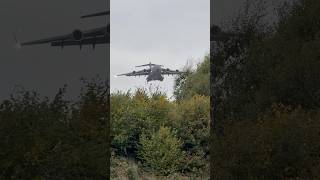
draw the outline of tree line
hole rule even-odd
[[[320,2],[316,0],[299,0],[283,3],[277,9],[277,20],[271,24],[265,20],[268,16],[261,1],[247,4],[246,11],[232,22],[230,27],[237,35],[225,43],[217,44],[214,53],[211,53],[211,70],[215,76],[211,78],[211,83],[217,85],[211,87],[213,100],[215,104],[214,115],[210,140],[211,144],[211,179],[316,179],[320,178],[319,147],[320,138],[319,129],[320,123],[319,111],[320,63],[319,58]]]
[[[165,93],[158,91],[150,92],[144,89],[138,89],[133,92],[116,92],[111,94],[111,130],[112,140],[111,145],[113,154],[115,159],[122,157],[129,158],[141,163],[141,168],[145,171],[154,173],[160,175],[169,175],[175,173],[196,174],[200,176],[206,174],[208,177],[210,122],[209,74],[210,66],[209,56],[205,56],[203,62],[198,64],[196,69],[192,70],[190,67],[186,67],[187,74],[182,75],[176,79],[174,95],[176,99],[170,100]],[[114,166],[118,166],[115,162]]]

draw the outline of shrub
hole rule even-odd
[[[309,112],[299,108],[293,110],[289,108],[281,106],[274,106],[272,112],[255,122],[249,121],[243,121],[225,125],[224,136],[218,138],[214,136],[212,138],[213,143],[211,149],[213,176],[218,179],[275,179],[316,179],[319,175],[320,168],[319,163],[320,160],[319,147],[320,136],[319,131],[320,125],[319,120],[320,110]]]
[[[170,128],[165,127],[161,127],[156,133],[152,134],[150,138],[143,134],[140,139],[141,146],[139,153],[145,167],[147,167],[161,174],[166,175],[178,171],[184,154],[181,150],[181,146],[182,144],[178,138],[174,135]]]

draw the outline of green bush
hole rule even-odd
[[[210,58],[209,56],[205,56],[203,62],[197,64],[197,66],[196,70],[191,70],[191,67],[186,67],[184,71],[188,72],[178,76],[175,81],[174,94],[175,97],[178,101],[191,98],[195,95],[211,96],[210,95]]]
[[[144,165],[154,171],[166,175],[178,171],[181,165],[181,161],[183,158],[184,154],[181,150],[181,146],[182,144],[180,140],[174,135],[170,128],[162,127],[157,132],[153,134],[149,137],[142,135],[140,139],[141,147],[139,153]]]
[[[117,154],[125,156],[131,156],[135,158],[137,150],[137,145],[139,142],[139,137],[143,134],[150,134],[155,131],[156,131],[162,126],[170,126],[171,122],[169,120],[169,112],[172,111],[174,104],[167,99],[165,95],[153,94],[149,96],[145,90],[138,89],[135,93],[131,94],[129,92],[125,94],[120,92],[112,94],[111,97],[111,113],[112,133],[112,146],[117,150]]]
[[[61,89],[53,99],[45,98],[40,98],[40,95],[34,92],[24,91],[14,94],[11,98],[0,103],[0,144],[0,179],[78,179],[82,178],[99,179],[106,179],[109,175],[107,166],[109,166],[107,159],[109,150],[107,133],[108,127],[107,109],[108,104],[104,93],[107,87],[96,81],[84,83],[85,87],[76,102],[68,102],[65,97],[66,88]]]
[[[184,162],[184,166],[183,171],[198,172],[198,168],[199,169],[203,168],[206,164],[206,159],[209,153],[210,123],[210,101],[209,97],[198,95],[196,95],[191,98],[181,101],[176,109],[178,116],[175,122],[175,129],[177,129],[177,135],[181,138],[182,144],[182,150],[187,153],[187,157]]]
[[[219,138],[215,136],[212,137],[212,145],[211,150],[213,174],[214,179],[299,179],[317,179],[320,175],[320,168],[319,164],[320,160],[320,136],[319,132],[320,126],[320,110],[312,111],[308,112],[300,108],[292,109],[282,106],[274,106],[271,113],[266,115],[262,118],[255,122],[249,121],[242,121],[224,125],[224,136]]]

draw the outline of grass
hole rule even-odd
[[[168,176],[160,176],[153,172],[149,172],[143,169],[141,163],[137,162],[134,160],[122,157],[115,157],[113,156],[111,160],[111,179],[114,180],[201,180],[199,179],[204,180],[209,179],[209,175],[208,173],[204,175],[200,176],[198,176],[194,174],[189,174],[175,173]]]

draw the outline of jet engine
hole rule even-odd
[[[83,34],[81,30],[74,30],[72,34],[72,35],[74,39],[74,40],[79,41],[83,39]]]

